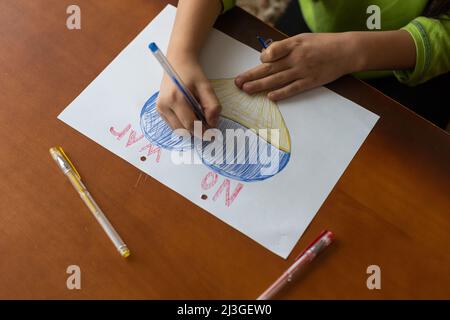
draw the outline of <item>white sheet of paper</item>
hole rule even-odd
[[[143,106],[152,94],[158,90],[163,73],[162,69],[148,49],[148,44],[154,40],[165,53],[176,12],[175,7],[168,5],[114,60],[58,117],[64,122],[220,219],[283,258],[287,257],[377,121],[378,116],[325,88],[315,89],[278,104],[291,136],[291,158],[284,170],[267,180],[256,182],[242,182],[243,188],[228,207],[225,203],[225,190],[214,200],[214,195],[226,179],[219,175],[215,185],[208,189],[202,188],[201,182],[211,170],[203,165],[177,165],[172,162],[169,150],[161,150],[160,161],[156,162],[157,153],[148,155],[145,147],[150,142],[141,136],[140,123],[140,113]],[[231,38],[217,30],[212,30],[200,59],[207,75],[210,79],[230,78],[259,63],[259,52]],[[121,138],[111,133],[110,127],[119,133],[128,125],[132,126]],[[229,178],[231,194],[239,182]],[[140,156],[147,156],[147,161],[141,161]],[[200,199],[204,193],[209,199]]]

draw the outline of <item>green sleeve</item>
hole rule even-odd
[[[235,5],[235,1],[237,0],[222,0],[223,8],[222,14],[224,12],[225,12],[230,9]]]
[[[448,15],[444,15],[437,18],[418,17],[405,26],[403,29],[410,33],[415,43],[416,49],[416,64],[414,69],[408,70],[398,70],[393,73],[399,81],[408,85],[414,86],[427,81],[432,78],[450,71],[450,20]]]

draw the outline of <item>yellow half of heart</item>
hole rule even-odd
[[[249,95],[238,88],[234,83],[234,79],[212,79],[211,82],[214,90],[221,104],[222,108],[221,116],[225,117],[238,123],[251,130],[275,147],[282,151],[290,153],[291,147],[290,136],[283,117],[277,104],[267,98],[265,92]],[[278,129],[275,133],[270,129]]]

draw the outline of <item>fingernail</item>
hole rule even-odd
[[[235,84],[239,87],[243,86],[242,85],[243,80],[241,76],[239,76],[241,75],[237,76],[235,80]]]
[[[246,83],[242,86],[242,90],[243,90],[248,93],[250,93],[252,89],[252,86],[250,84]]]

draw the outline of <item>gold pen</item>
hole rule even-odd
[[[94,200],[81,180],[81,177],[61,147],[53,147],[49,149],[51,155],[62,171],[68,178],[94,216],[100,224],[121,255],[124,259],[130,255],[130,251],[109,221]]]

